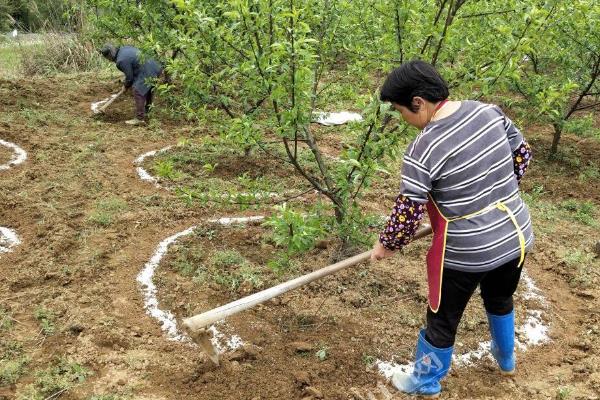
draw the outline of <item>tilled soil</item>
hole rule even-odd
[[[0,165],[3,165],[8,163],[12,160],[13,156],[13,152],[12,149],[10,149],[4,146],[0,145]]]
[[[370,363],[377,358],[409,362],[426,307],[426,286],[423,267],[427,239],[415,243],[391,261],[357,267],[315,283],[226,320],[224,331],[238,334],[249,347],[224,357],[222,367],[215,367],[195,348],[166,338],[156,320],[146,314],[137,276],[162,239],[214,217],[267,214],[271,208],[241,212],[232,206],[230,210],[186,206],[173,192],[159,189],[138,179],[132,161],[141,153],[175,143],[178,138],[200,134],[187,125],[166,120],[156,126],[129,128],[122,123],[131,116],[132,100],[119,100],[104,118],[91,117],[89,102],[104,98],[115,88],[94,82],[92,74],[42,80],[0,81],[0,138],[17,143],[30,154],[25,163],[0,173],[0,224],[18,231],[22,242],[13,252],[0,255],[0,303],[16,322],[11,329],[2,331],[2,340],[20,341],[31,360],[23,377],[13,385],[0,386],[0,398],[14,398],[36,379],[36,373],[62,357],[78,362],[93,372],[83,383],[61,394],[63,399],[86,399],[95,394],[122,394],[135,399],[333,399],[384,398],[385,380]],[[577,270],[563,261],[565,248],[590,249],[598,239],[598,229],[581,224],[549,221],[537,210],[537,247],[527,260],[527,270],[548,301],[546,316],[552,342],[518,353],[518,372],[513,378],[502,377],[488,360],[452,370],[445,382],[442,398],[556,398],[591,399],[600,397],[598,287],[597,260],[590,260],[595,269],[582,283]],[[335,246],[314,250],[297,260],[297,269],[280,276],[263,267],[276,249],[267,241],[263,227],[215,228],[215,239],[182,238],[161,263],[155,277],[162,307],[173,311],[178,319],[328,264],[335,255]],[[196,281],[177,272],[173,264],[182,248],[200,246],[209,254],[215,250],[235,249],[260,269],[264,286],[242,285],[234,291],[210,279]],[[599,207],[598,182],[580,182],[577,171],[549,171],[549,163],[534,164],[522,184],[527,192],[540,185],[558,201],[571,198],[591,200]],[[473,300],[459,329],[458,352],[466,351],[489,338],[479,300]],[[583,164],[597,159],[600,147],[596,141],[567,138],[563,139],[581,150]],[[34,312],[41,307],[54,313],[56,329],[52,335],[42,335]],[[383,213],[392,202],[395,183],[387,181],[385,193],[371,196]],[[539,131],[529,139],[536,149],[548,148],[548,131]],[[528,302],[516,305],[521,320]]]

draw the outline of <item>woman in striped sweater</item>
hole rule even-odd
[[[519,280],[524,259],[534,240],[529,212],[519,193],[518,185],[531,159],[530,148],[519,131],[497,106],[474,101],[448,101],[449,90],[446,83],[433,66],[421,61],[410,61],[391,72],[381,89],[381,100],[391,102],[406,122],[420,129],[420,133],[407,149],[403,160],[401,188],[391,215],[373,250],[372,259],[377,260],[390,256],[409,242],[416,231],[426,209],[434,231],[433,241],[427,256],[429,299],[426,328],[421,331],[418,337],[414,372],[410,374],[396,374],[391,381],[401,391],[420,395],[437,396],[441,389],[439,382],[449,371],[457,327],[470,297],[479,285],[488,319],[492,342],[492,353],[503,373],[512,374],[515,368],[513,295]]]

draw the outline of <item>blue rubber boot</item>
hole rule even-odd
[[[510,375],[514,374],[516,361],[514,348],[515,346],[514,310],[508,314],[500,316],[487,313],[491,338],[491,351],[499,366],[503,374]]]
[[[412,373],[396,373],[392,378],[392,384],[400,391],[405,393],[429,397],[438,397],[441,391],[441,386],[439,382],[449,371],[452,357],[453,347],[443,348],[436,348],[425,340],[425,330],[421,330],[418,338],[415,359],[415,365]]]

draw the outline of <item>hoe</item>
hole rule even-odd
[[[97,102],[96,103],[92,103],[91,108],[93,113],[96,114],[103,114],[110,105],[115,101],[125,92],[125,88],[123,88],[117,93],[112,95],[108,98]]]
[[[198,344],[215,365],[219,365],[219,352],[212,343],[211,339],[211,335],[207,327],[213,323],[223,319],[229,316],[248,309],[282,294],[319,279],[354,265],[356,265],[369,259],[371,255],[371,251],[367,251],[299,277],[245,297],[219,307],[191,317],[184,319],[183,324],[185,330],[195,343]],[[432,230],[430,226],[426,225],[415,233],[414,239],[418,239],[430,234]]]

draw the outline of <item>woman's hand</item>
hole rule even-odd
[[[370,257],[371,262],[373,262],[386,258],[393,256],[395,252],[387,249],[381,244],[379,240],[377,240],[372,250],[371,259]]]

